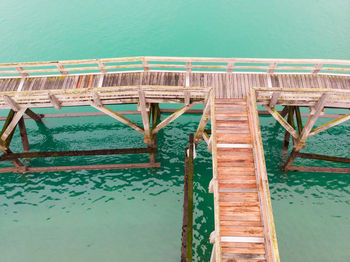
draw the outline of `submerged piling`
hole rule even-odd
[[[191,133],[189,137],[189,145],[185,151],[185,163],[184,186],[184,191],[183,214],[182,239],[182,243],[181,262],[192,262],[192,253],[193,231],[193,166],[194,144],[194,135]]]

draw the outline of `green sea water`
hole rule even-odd
[[[35,61],[133,56],[146,55],[228,57],[323,58],[350,59],[350,0],[310,0],[304,1],[266,0],[225,0],[207,1],[160,0],[48,1],[0,0],[0,62]],[[187,143],[189,133],[195,131],[200,117],[186,114],[162,130],[158,136],[159,147],[158,160],[163,165],[159,169],[59,172],[22,175],[16,174],[0,175],[0,262],[82,261],[179,261],[181,245],[182,204],[183,198],[184,148]],[[282,262],[309,261],[350,261],[350,176],[345,174],[285,173],[280,171],[283,130],[271,117],[260,117],[265,154],[280,252]],[[45,119],[43,124],[26,121],[32,151],[143,147],[142,136],[108,117]],[[212,173],[210,156],[204,144],[200,144],[195,162],[194,195],[194,261],[209,261],[211,249],[208,239],[213,227],[213,200],[207,189]],[[311,138],[304,151],[346,157],[350,157],[350,123],[345,123]],[[39,159],[26,162],[34,166],[147,162],[147,156],[129,156],[121,156]],[[11,146],[14,151],[22,150],[17,132]],[[321,162],[304,160],[298,163],[322,166]],[[88,111],[86,108],[65,108],[60,111]],[[139,116],[130,116],[132,120],[141,123]],[[36,112],[58,112],[52,108]],[[327,165],[341,167],[340,163]]]

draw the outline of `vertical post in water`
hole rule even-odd
[[[184,188],[184,193],[183,216],[182,240],[181,262],[192,262],[192,252],[193,230],[193,166],[194,144],[194,136],[191,132],[189,139],[189,147],[185,151],[185,165]]]

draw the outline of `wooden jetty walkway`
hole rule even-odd
[[[184,113],[198,113],[203,114],[193,139],[195,147],[201,141],[205,141],[212,153],[213,167],[213,178],[210,184],[210,191],[214,193],[215,229],[211,236],[213,247],[211,261],[260,261],[279,262],[279,257],[260,130],[258,114],[270,114],[285,128],[282,152],[286,157],[290,143],[292,148],[283,166],[284,171],[331,172],[350,173],[350,168],[299,166],[292,165],[297,157],[343,163],[350,163],[348,158],[322,155],[303,152],[308,138],[350,119],[350,114],[343,111],[350,109],[350,60],[295,59],[217,58],[165,57],[133,57],[122,58],[0,64],[0,108],[9,110],[8,117],[0,119],[5,121],[0,136],[0,161],[10,161],[14,166],[0,168],[0,173],[64,171],[86,169],[148,168],[161,166],[156,161],[157,133]],[[32,119],[39,123],[47,117],[74,117],[107,115],[142,134],[146,148],[122,148],[45,152],[31,152],[24,119]],[[150,163],[114,163],[107,165],[81,166],[37,167],[25,166],[21,160],[28,158],[81,156],[111,154],[149,154]],[[40,108],[52,107],[58,110],[70,106],[92,106],[97,112],[82,113],[40,114]],[[10,145],[18,125],[24,152],[11,152]],[[138,109],[133,111],[114,111],[108,105],[136,104]],[[131,114],[139,114],[142,119],[142,126],[126,118]],[[161,108],[159,104],[181,103],[177,110]],[[314,127],[320,117],[334,118],[327,123]],[[187,251],[182,254],[186,262],[191,255],[188,238],[186,243]],[[327,114],[328,108],[343,110],[338,114]],[[203,110],[191,110],[195,104],[203,104]],[[161,113],[171,113],[164,119],[160,121]],[[300,108],[309,108],[309,113],[302,112]],[[257,105],[263,106],[266,110],[262,112]],[[205,129],[210,120],[211,129]],[[191,221],[185,220],[186,225],[191,225]]]
[[[216,217],[215,231],[212,236],[215,250],[212,254],[212,261],[268,261],[279,261],[279,257],[276,234],[273,221],[272,209],[270,201],[269,192],[261,139],[259,133],[255,103],[249,99],[219,99],[215,98],[212,115],[215,121],[212,125],[212,131],[214,135],[212,147],[214,173],[209,190],[214,193],[214,202]],[[219,249],[220,256],[214,258]]]

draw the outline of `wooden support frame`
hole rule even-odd
[[[15,164],[15,168],[9,168],[1,169],[0,172],[26,172],[63,171],[85,169],[90,170],[101,169],[95,166],[51,167],[27,167],[23,165],[19,159],[25,158],[48,157],[59,157],[94,155],[119,154],[118,149],[112,150],[107,149],[95,150],[66,151],[60,152],[55,151],[51,152],[29,152],[29,142],[24,119],[31,118],[38,122],[42,122],[42,117],[69,117],[88,116],[107,115],[134,129],[144,135],[147,146],[147,152],[150,157],[150,163],[140,164],[135,165],[142,167],[157,167],[161,165],[156,162],[157,136],[157,132],[186,112],[195,104],[202,103],[207,93],[207,89],[192,87],[177,90],[164,86],[139,86],[138,91],[133,87],[125,87],[129,93],[122,95],[127,99],[122,101],[122,104],[135,103],[139,102],[140,113],[136,111],[128,111],[116,112],[104,105],[106,97],[105,93],[103,98],[99,96],[99,92],[113,92],[118,94],[119,90],[113,90],[114,87],[86,90],[75,89],[76,93],[69,94],[74,97],[80,95],[80,99],[85,99],[88,104],[100,112],[75,113],[53,114],[41,115],[35,113],[28,108],[24,106],[24,99],[36,99],[40,97],[49,101],[48,107],[54,106],[57,110],[64,106],[68,106],[64,101],[61,94],[51,90],[47,95],[36,92],[26,92],[23,96],[19,97],[11,95],[7,99],[7,104],[12,108],[10,117],[5,121],[6,126],[0,136],[4,139],[2,145],[2,150],[5,154],[0,157],[0,161],[11,161]],[[166,112],[174,112],[159,124],[158,121],[161,112],[158,102],[165,102],[175,103],[182,101],[185,105],[177,110],[163,110]],[[21,138],[24,152],[20,153],[14,153],[7,147],[10,141],[17,125],[19,125]],[[141,114],[143,122],[143,128],[125,117],[120,113],[133,114]],[[119,164],[117,165],[98,165],[104,168],[132,168],[132,164]],[[164,91],[167,95],[166,100],[160,96]],[[194,110],[195,113],[202,113],[202,110]],[[148,110],[146,105],[150,105]],[[107,100],[108,105],[111,101]]]
[[[282,170],[286,171],[289,170],[297,156],[297,154],[301,149],[305,147],[306,143],[306,140],[314,125],[322,112],[323,109],[326,101],[329,96],[329,94],[324,92],[316,103],[314,107],[315,109],[314,114],[309,117],[305,126],[300,134],[297,138],[294,144],[293,149],[291,153],[283,167]]]
[[[287,107],[288,113],[288,117],[286,121],[283,116],[273,108],[269,106],[277,102],[275,92],[272,93],[270,104],[264,106],[271,115],[286,129],[282,152],[284,156],[287,152],[289,143],[290,135],[292,135],[293,143],[293,149],[282,168],[283,171],[293,171],[316,172],[350,173],[350,168],[317,167],[307,166],[292,166],[296,158],[302,158],[345,163],[350,163],[350,159],[342,157],[338,157],[315,154],[305,153],[299,151],[306,146],[306,140],[310,137],[339,124],[343,123],[350,119],[350,114],[340,115],[342,116],[334,115],[331,116],[338,116],[337,118],[316,128],[312,129],[318,118],[322,116],[327,100],[332,94],[331,92],[325,92],[324,90],[320,90],[321,95],[312,107],[310,111],[309,117],[304,127],[303,125],[302,116],[299,106],[285,106],[284,112]],[[284,89],[278,88],[279,95],[284,92]],[[295,127],[294,115],[295,116],[297,127],[297,131]],[[290,92],[287,88],[285,92]]]
[[[0,157],[0,161],[11,161],[16,167],[12,167],[0,168],[0,173],[16,173],[39,172],[69,171],[82,170],[118,169],[125,168],[151,168],[160,167],[160,163],[153,161],[149,163],[112,164],[110,165],[94,165],[72,166],[37,167],[26,167],[19,159],[47,157],[60,157],[81,156],[123,154],[141,154],[146,153],[151,155],[156,153],[157,147],[137,148],[111,149],[85,150],[75,151],[62,151],[40,152],[29,152],[29,143],[24,118],[23,116],[27,109],[23,108],[16,112],[11,110],[1,132],[0,148],[4,154]],[[17,125],[19,125],[24,153],[13,153],[8,147],[14,132]]]

